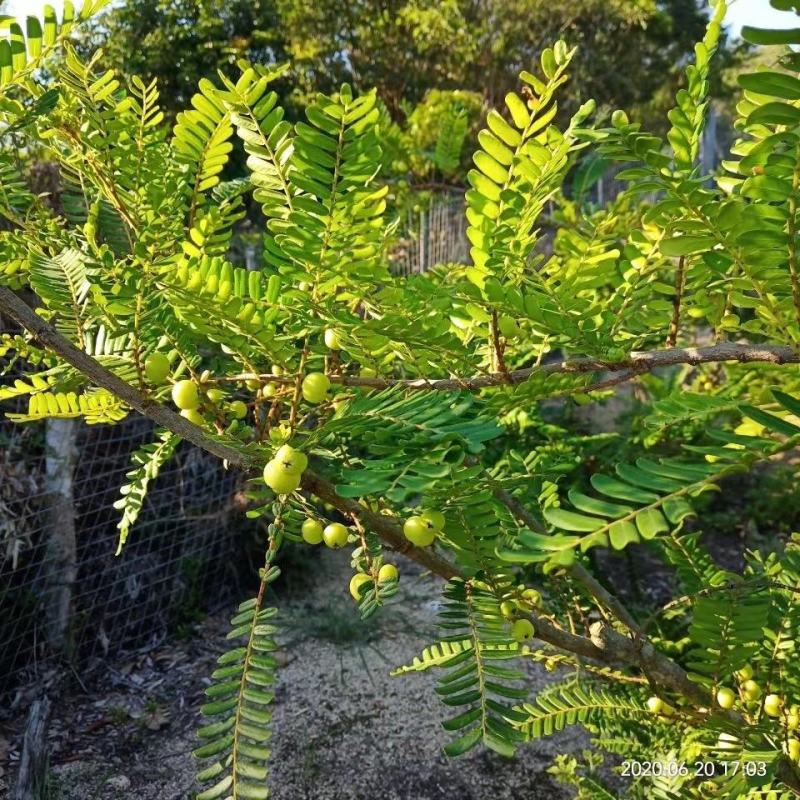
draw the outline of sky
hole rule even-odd
[[[743,25],[754,25],[764,27],[792,27],[799,26],[800,22],[794,14],[777,11],[770,6],[768,0],[733,0],[727,16],[727,23],[733,34],[737,35]],[[30,13],[41,17],[41,12],[46,0],[6,0],[4,12],[11,15],[24,17]],[[63,0],[49,0],[59,13],[63,4]],[[75,0],[75,6],[80,7],[80,0]],[[553,0],[557,2],[567,2],[570,0]]]

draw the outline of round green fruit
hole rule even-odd
[[[261,391],[261,396],[266,399],[270,399],[274,398],[277,394],[277,388],[276,384],[270,382],[265,385]]]
[[[350,594],[356,602],[360,602],[361,598],[360,591],[361,587],[368,583],[372,580],[370,576],[363,573],[357,573],[351,578],[349,586]]]
[[[747,665],[735,673],[737,677],[740,681],[746,681],[751,679],[754,677],[754,673],[753,668],[749,665]]]
[[[441,532],[443,530],[445,523],[445,517],[441,512],[434,510],[426,510],[421,513],[420,517],[431,525],[437,532]]]
[[[541,594],[537,590],[532,588],[528,588],[523,591],[522,594],[523,599],[527,601],[530,605],[537,606],[541,603]]]
[[[415,545],[421,547],[429,546],[435,540],[436,532],[434,527],[426,520],[419,516],[412,516],[406,520],[403,526],[403,530],[405,537]]]
[[[794,731],[800,728],[800,711],[798,711],[797,707],[793,707],[790,711],[786,718],[786,726],[789,731]]]
[[[225,394],[221,389],[212,388],[207,390],[206,395],[211,402],[215,404],[219,403],[225,398]]]
[[[362,367],[360,371],[360,377],[367,378],[374,378],[377,374],[376,370],[370,367]]]
[[[170,370],[170,363],[168,357],[164,354],[156,352],[151,354],[145,359],[144,368],[145,374],[149,381],[155,384],[160,384],[164,382],[169,374]]]
[[[296,475],[302,475],[308,464],[308,459],[306,455],[288,445],[283,445],[278,449],[273,460],[279,464],[286,472]]]
[[[247,406],[242,400],[235,400],[230,404],[229,409],[231,416],[236,419],[244,419],[247,415]]]
[[[273,459],[264,467],[263,477],[266,484],[277,494],[287,494],[296,490],[300,483],[300,475],[291,473],[283,469],[282,465]]]
[[[195,425],[202,426],[205,421],[203,415],[195,409],[184,409],[180,411],[180,415]]]
[[[783,703],[781,697],[775,694],[769,694],[764,699],[763,707],[766,714],[772,717],[778,717],[781,713]]]
[[[730,709],[734,706],[736,699],[736,695],[730,688],[725,687],[718,689],[717,696],[717,702],[722,709]]]
[[[198,392],[196,384],[190,380],[181,380],[174,384],[172,390],[172,398],[174,403],[179,409],[186,410],[192,410],[197,408],[199,404]]]
[[[308,518],[304,521],[301,527],[301,532],[303,540],[309,544],[316,545],[323,541],[323,525],[317,520]]]
[[[325,346],[332,350],[339,350],[343,347],[339,333],[334,329],[330,328],[325,330],[324,335]]]
[[[754,701],[759,699],[761,695],[761,689],[757,683],[753,679],[748,679],[742,684],[741,688],[746,699],[750,701]]]
[[[646,705],[649,711],[654,714],[660,714],[664,708],[664,704],[662,699],[656,696],[651,696],[647,701]]]
[[[515,608],[514,604],[508,601],[503,601],[500,605],[500,611],[503,616],[507,619],[513,619],[515,612]]]
[[[522,642],[530,640],[534,636],[535,630],[533,625],[528,619],[519,619],[511,626],[511,634],[513,639],[518,642]]]
[[[302,386],[302,393],[305,400],[314,404],[318,404],[324,400],[330,387],[330,381],[328,377],[321,373],[310,373],[303,379]]]
[[[348,531],[346,527],[340,523],[331,523],[323,530],[323,538],[326,545],[331,548],[336,549],[343,547],[347,544],[348,536]]]
[[[246,387],[252,391],[258,390],[261,386],[261,382],[257,379],[248,379],[245,383]]]
[[[397,568],[392,564],[385,564],[379,569],[378,576],[378,583],[381,584],[391,582],[397,582],[399,575]]]

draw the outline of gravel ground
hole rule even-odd
[[[388,673],[434,640],[435,607],[430,579],[404,571],[398,600],[366,624],[360,622],[347,592],[347,555],[326,553],[315,573],[316,584],[281,604],[287,643],[274,701],[273,752],[270,781],[273,800],[359,800],[379,796],[384,800],[504,800],[514,798],[559,800],[572,796],[545,772],[555,753],[585,748],[586,737],[575,729],[525,748],[511,761],[481,750],[456,760],[447,759],[440,750],[447,739],[440,725],[444,710],[433,691],[437,675],[429,673],[393,678]],[[214,659],[224,646],[225,616],[210,618],[191,641],[168,646],[108,670],[99,683],[84,694],[61,698],[52,725],[52,800],[184,800],[193,796],[193,763],[187,754],[193,745],[198,708]],[[541,668],[530,665],[532,693],[553,678]]]

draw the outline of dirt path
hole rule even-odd
[[[504,800],[514,798],[558,800],[571,796],[553,782],[545,771],[556,751],[580,749],[587,741],[575,730],[525,748],[510,762],[492,753],[478,751],[458,760],[447,759],[440,751],[447,738],[440,725],[444,710],[433,690],[436,674],[425,673],[399,678],[389,677],[390,669],[405,662],[434,639],[435,605],[428,578],[403,572],[398,600],[366,624],[360,622],[347,590],[349,571],[346,554],[324,554],[314,571],[315,584],[294,594],[281,610],[287,640],[286,663],[279,672],[274,710],[271,797],[277,800],[424,800]],[[52,800],[181,800],[192,797],[193,765],[188,752],[194,744],[195,715],[216,656],[224,647],[225,619],[221,617],[206,621],[199,636],[108,670],[100,685],[88,694],[63,699],[53,725]],[[532,664],[531,688],[544,685],[550,676]]]

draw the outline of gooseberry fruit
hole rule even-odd
[[[378,583],[382,584],[385,583],[397,581],[399,576],[397,568],[392,564],[385,564],[379,569],[378,576]]]
[[[316,545],[323,541],[323,525],[317,520],[308,518],[304,521],[301,527],[301,532],[303,540],[309,544]]]
[[[204,423],[204,418],[200,412],[195,409],[183,409],[180,413],[181,416],[185,418],[192,423],[196,425],[202,426]]]
[[[305,400],[315,404],[322,402],[325,398],[330,387],[330,381],[328,377],[321,373],[310,373],[303,379],[302,386],[302,393]]]
[[[206,394],[209,400],[213,403],[218,403],[225,398],[225,393],[221,390],[216,388],[212,388],[207,390]]]
[[[296,490],[300,483],[300,475],[286,471],[281,464],[273,459],[264,467],[263,477],[266,484],[277,494],[287,494]]]
[[[432,527],[438,532],[443,530],[445,523],[445,517],[441,512],[434,510],[426,510],[421,513],[420,516],[423,520],[429,522]]]
[[[649,711],[654,714],[660,714],[664,708],[664,704],[662,699],[656,696],[651,696],[647,701],[646,705]]]
[[[754,675],[753,669],[750,665],[746,665],[746,666],[736,672],[736,676],[742,681],[746,681],[752,679]]]
[[[306,455],[288,445],[283,445],[278,449],[273,460],[280,465],[282,469],[291,474],[300,475],[304,472],[308,464],[308,459]]]
[[[181,380],[174,384],[172,390],[172,398],[174,403],[179,409],[186,410],[197,409],[199,402],[197,387],[193,381],[189,380]]]
[[[261,386],[261,382],[257,379],[248,379],[245,383],[246,387],[252,391],[258,390]]]
[[[324,331],[324,340],[326,347],[332,350],[340,350],[342,346],[340,335],[335,329],[329,328]]]
[[[371,577],[363,573],[357,573],[350,579],[349,589],[352,596],[357,603],[361,600],[360,591],[359,591],[362,586],[371,581]]]
[[[518,642],[526,641],[530,639],[534,636],[535,630],[533,625],[528,619],[519,619],[511,626],[511,634],[513,639]]]
[[[514,618],[515,608],[514,604],[508,601],[503,601],[500,605],[500,612],[506,619],[510,619]]]
[[[370,367],[362,367],[360,371],[360,376],[366,378],[373,378],[377,376],[376,370]]]
[[[168,357],[164,354],[156,352],[151,354],[145,359],[144,366],[144,371],[147,378],[154,384],[160,384],[164,382],[169,374],[170,370],[170,363]]]
[[[797,708],[798,707],[793,707],[790,711],[786,718],[786,726],[789,731],[797,730],[800,726],[800,713]]]
[[[775,694],[770,694],[765,697],[763,706],[766,714],[772,717],[776,717],[780,716],[782,707],[782,701],[781,697]]]
[[[436,534],[435,530],[431,523],[420,516],[412,516],[407,519],[403,526],[403,530],[405,537],[415,545],[420,547],[424,547],[432,544],[435,538]]]
[[[331,548],[341,548],[347,544],[348,535],[348,531],[346,527],[340,523],[331,523],[323,530],[323,538],[326,545]]]
[[[717,701],[720,707],[724,709],[729,709],[733,707],[735,703],[736,697],[735,693],[730,688],[724,687],[717,692]]]
[[[261,391],[262,397],[266,399],[271,399],[277,395],[277,386],[273,383],[270,382],[265,385]]]
[[[761,695],[761,689],[757,683],[751,679],[747,679],[742,685],[742,690],[747,700],[754,701],[759,699]]]
[[[528,588],[522,592],[522,596],[526,601],[532,605],[537,606],[541,601],[541,594],[537,590],[532,588]]]
[[[231,416],[236,419],[242,419],[246,417],[247,413],[247,406],[242,400],[235,400],[230,404],[229,409]]]

